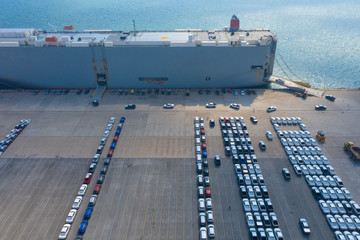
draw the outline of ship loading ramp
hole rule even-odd
[[[98,84],[96,89],[93,94],[92,101],[93,105],[96,106],[97,106],[99,102],[107,87],[107,85],[100,85]]]
[[[98,73],[96,74],[97,82],[97,86],[93,94],[92,101],[92,102],[94,106],[98,106],[99,102],[107,87],[107,75],[103,73]]]
[[[308,84],[300,82],[297,82],[284,78],[271,75],[269,75],[264,78],[264,81],[277,84],[288,88],[293,90],[297,92],[305,93],[305,92],[309,95],[315,96],[317,97],[321,97],[324,95],[324,91],[317,89],[313,88]]]

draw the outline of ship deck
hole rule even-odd
[[[0,43],[5,42],[0,46],[8,47],[11,42],[13,47],[24,46],[28,47],[31,46],[80,46],[101,46],[105,44],[105,46],[149,46],[180,46],[190,47],[199,46],[218,46],[227,47],[230,45],[236,45],[240,46],[241,41],[246,41],[246,46],[263,46],[268,44],[277,37],[267,29],[247,30],[242,30],[232,33],[228,31],[220,30],[216,29],[212,30],[190,29],[180,29],[173,31],[122,31],[100,30],[68,31],[45,32],[41,31],[38,32],[33,29],[12,29],[0,28]],[[46,38],[53,38],[52,42],[46,42]],[[18,46],[13,44],[19,42]]]
[[[194,89],[188,98],[181,89],[179,95],[121,95],[111,95],[109,90],[105,93],[98,108],[91,105],[91,95],[77,95],[73,90],[67,95],[44,95],[44,91],[34,96],[31,91],[0,91],[0,138],[4,138],[21,119],[32,119],[32,121],[3,154],[0,158],[0,190],[1,194],[0,239],[56,239],[86,174],[110,116],[116,116],[116,124],[123,115],[127,118],[87,229],[84,239],[197,239],[199,235],[196,184],[194,127],[193,120],[195,116],[204,117],[208,152],[215,227],[217,239],[247,239],[248,230],[231,159],[225,156],[218,120],[220,116],[244,116],[266,184],[285,239],[334,239],[333,234],[303,177],[296,177],[277,137],[269,142],[264,135],[267,130],[274,131],[269,120],[269,116],[300,116],[314,138],[318,129],[326,132],[327,142],[320,146],[326,156],[351,193],[356,202],[360,202],[359,176],[360,162],[354,162],[343,150],[343,143],[350,140],[360,145],[360,130],[357,126],[360,118],[360,99],[359,90],[330,90],[325,93],[337,96],[336,102],[330,102],[323,98],[310,97],[305,100],[296,97],[287,90],[269,90],[257,90],[257,95],[235,96],[227,93],[217,96],[213,93],[200,95]],[[71,229],[68,239],[74,239],[115,131],[115,126],[111,132],[102,156]],[[312,232],[309,237],[302,234],[298,222],[298,217],[305,217],[308,221]],[[284,181],[281,171],[282,167],[288,167],[292,176],[289,182]],[[222,158],[222,165],[216,168],[212,159],[218,153]],[[327,111],[314,112],[314,104],[322,104],[328,107]],[[262,139],[267,145],[267,151],[261,152],[257,144]],[[232,102],[242,105],[239,111],[232,110],[227,106]],[[162,105],[169,102],[177,105],[171,110],[162,109]],[[217,109],[205,109],[204,105],[209,102],[217,103]],[[278,110],[270,114],[266,113],[266,108],[274,104]],[[124,110],[124,106],[130,103],[136,104],[136,110]],[[252,114],[260,121],[254,126],[249,119]],[[208,121],[215,118],[216,128],[209,128]]]

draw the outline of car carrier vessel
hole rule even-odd
[[[4,85],[26,88],[95,88],[99,86],[105,86],[109,88],[198,88],[202,87],[213,88],[255,87],[267,84],[266,77],[272,75],[277,41],[275,35],[268,30],[241,30],[238,17],[233,16],[229,27],[219,30],[179,29],[172,31],[126,31],[94,30],[74,31],[72,26],[66,26],[63,31],[50,32],[29,28],[0,29],[0,82]]]

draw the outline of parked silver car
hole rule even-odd
[[[79,197],[80,196],[83,196],[85,193],[87,189],[88,185],[86,184],[82,184],[78,192]]]
[[[328,214],[330,213],[330,209],[327,203],[323,200],[319,200],[319,203],[318,201],[321,210],[324,214]]]
[[[71,223],[69,224],[73,223],[74,219],[76,215],[77,211],[76,209],[71,209],[66,219],[66,223]]]
[[[251,212],[247,212],[246,215],[246,221],[249,228],[254,227],[255,227],[255,223],[254,218]]]
[[[334,215],[328,214],[326,215],[326,219],[329,225],[332,230],[338,230],[339,228],[339,226],[336,220],[333,216]]]
[[[202,198],[201,197],[198,201],[198,209],[200,212],[204,212],[205,210],[205,200]]]
[[[82,196],[77,196],[74,201],[74,202],[72,206],[73,209],[78,209],[79,208],[83,198]]]

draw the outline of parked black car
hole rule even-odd
[[[336,98],[332,95],[326,95],[325,98],[333,102],[334,102]]]
[[[125,107],[125,109],[135,109],[136,107],[136,105],[134,104],[127,104]]]
[[[317,111],[321,110],[325,110],[328,108],[326,106],[322,105],[316,105],[315,108],[315,110],[319,110]]]

